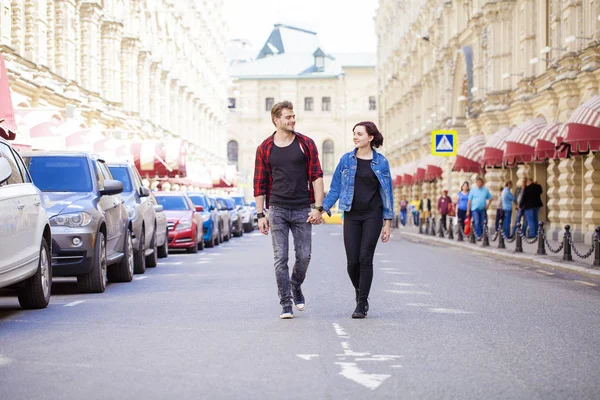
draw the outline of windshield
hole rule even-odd
[[[83,157],[41,156],[39,157],[27,157],[28,168],[34,183],[41,191],[48,192],[89,192],[93,191],[93,186],[87,159]]]
[[[205,208],[205,210],[209,208],[205,197],[201,195],[188,195],[192,201],[195,206],[201,206]]]
[[[128,193],[133,191],[132,186],[131,180],[128,172],[127,167],[109,166],[109,169],[114,179],[122,182],[124,187],[123,193],[124,192]]]
[[[233,201],[234,200],[236,205],[241,206],[245,206],[244,198],[242,197],[233,197]]]
[[[184,196],[155,196],[159,204],[162,205],[165,210],[190,210],[189,206]]]

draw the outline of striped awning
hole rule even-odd
[[[506,128],[501,129],[495,133],[487,140],[483,150],[483,155],[481,161],[482,168],[489,167],[501,167],[503,164],[503,158],[506,147],[506,140],[512,132],[512,128]]]
[[[413,178],[416,171],[417,163],[415,162],[410,162],[408,163],[403,165],[402,170],[403,171],[402,176],[402,185],[405,186],[409,186],[415,183]]]
[[[596,151],[600,150],[600,95],[593,97],[579,106],[573,113],[558,135],[563,138],[562,147],[568,147],[569,153],[575,155],[586,154],[592,151]]]
[[[175,139],[173,140],[169,140],[165,147],[165,161],[170,170],[172,174],[179,175],[181,178],[186,176],[187,146],[186,141],[179,139]]]
[[[165,150],[162,142],[155,140],[146,140],[142,142],[136,142],[131,144],[131,152],[133,156],[135,165],[142,177],[170,177],[170,171],[164,159]]]
[[[446,157],[430,155],[426,159],[426,166],[425,181],[434,181],[442,177],[443,173],[442,167],[446,158]]]
[[[504,153],[504,163],[507,165],[513,165],[519,163],[525,163],[533,161],[535,154],[535,147],[537,139],[541,134],[547,123],[544,118],[537,118],[525,122],[513,129],[509,136],[506,139],[506,147]]]
[[[547,124],[538,137],[535,146],[535,161],[544,161],[547,159],[554,158],[558,156],[558,152],[556,150],[557,141],[560,129],[562,128],[562,124],[558,122],[552,122]]]
[[[464,142],[460,144],[457,153],[456,160],[453,167],[453,171],[474,172],[479,172],[481,168],[480,164],[483,153],[483,148],[485,144],[485,135],[479,135],[477,136],[472,136]]]
[[[64,150],[66,147],[66,138],[60,134],[60,127],[64,122],[58,111],[44,110],[39,110],[33,109],[20,109],[15,112],[16,121],[20,131],[28,131],[28,136],[32,150]]]
[[[424,158],[417,162],[416,168],[415,172],[413,176],[413,183],[420,183],[424,181],[425,181],[426,177],[427,163],[427,158]]]

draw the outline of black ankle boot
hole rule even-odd
[[[362,302],[357,304],[356,308],[352,315],[353,320],[354,319],[361,319],[366,317],[367,315],[366,306],[366,302]]]

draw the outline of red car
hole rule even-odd
[[[194,205],[191,200],[185,193],[177,192],[156,192],[155,196],[159,204],[162,205],[167,217],[168,235],[168,245],[169,249],[185,249],[189,253],[195,253],[199,250],[204,250],[204,241],[202,236],[203,222],[201,213],[204,207]]]

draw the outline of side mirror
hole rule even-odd
[[[214,205],[210,205],[210,210],[213,211],[215,210],[215,206]]]
[[[200,212],[204,211],[204,207],[202,206],[195,206],[195,211]]]
[[[101,196],[116,195],[122,193],[124,188],[122,182],[116,180],[112,180],[108,179],[104,181],[104,189],[99,191]]]
[[[155,205],[154,208],[155,212],[158,213],[163,212],[164,210],[163,206],[161,205]]]
[[[0,184],[2,184],[8,180],[11,177],[12,173],[12,169],[8,160],[5,158],[0,157]]]
[[[139,196],[142,197],[146,197],[150,196],[150,191],[149,189],[145,187],[141,187],[139,192]]]

